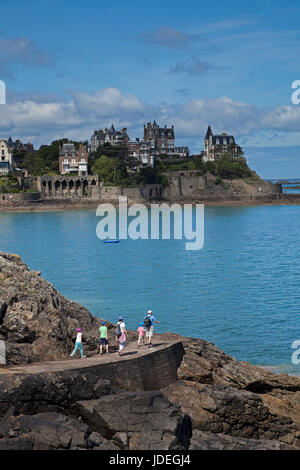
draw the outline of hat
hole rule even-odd
[[[148,310],[148,314],[152,314],[152,311],[150,310]]]
[[[103,320],[102,325],[105,325],[107,323],[104,321]]]
[[[120,315],[119,320],[123,320],[124,318],[125,317],[121,316]]]
[[[142,321],[140,324],[140,327],[144,326],[144,323]]]
[[[83,330],[80,328],[78,328],[77,331],[80,332]]]

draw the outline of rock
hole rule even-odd
[[[22,437],[12,438],[8,438],[0,439],[0,451],[3,450],[7,451],[18,450],[33,450],[34,448],[34,440],[32,437],[24,436],[20,436]]]
[[[0,422],[0,432],[4,439],[0,439],[0,447],[5,448],[9,438],[12,442],[9,448],[17,449],[27,447],[36,450],[67,449],[87,449],[88,445],[87,438],[89,429],[87,425],[79,421],[64,415],[57,413],[43,413],[32,416],[28,415],[10,416],[9,420],[6,418],[4,423]]]
[[[178,379],[182,380],[205,384],[209,384],[229,386],[254,392],[263,393],[279,390],[291,391],[293,392],[300,391],[300,379],[296,377],[291,377],[286,374],[276,375],[262,368],[250,364],[246,362],[240,362],[223,352],[213,344],[198,338],[191,338],[173,334],[172,337],[181,339],[185,351],[185,355],[178,371]]]
[[[83,344],[86,355],[98,349],[100,319],[93,317],[88,310],[79,304],[70,301],[57,292],[53,285],[40,277],[40,273],[29,270],[18,256],[0,252],[0,338],[6,342],[6,358],[8,364],[15,364],[45,360],[54,360],[68,357],[73,348],[77,328],[81,327],[83,331]],[[110,339],[113,340],[114,334],[114,328],[112,324],[108,323]],[[115,343],[111,340],[111,347]]]
[[[164,393],[170,401],[180,406],[183,412],[191,416],[193,429],[242,437],[252,439],[260,439],[267,440],[271,439],[278,440],[293,445],[298,446],[300,443],[298,435],[299,429],[299,421],[295,422],[289,417],[273,413],[271,409],[265,405],[261,397],[257,394],[243,390],[239,390],[232,387],[199,385],[188,382],[181,382],[164,389]]]
[[[3,416],[9,406],[14,406],[18,412],[31,414],[49,410],[57,410],[71,407],[77,400],[99,398],[110,393],[110,381],[103,379],[100,387],[99,382],[99,377],[96,370],[92,370],[88,373],[81,369],[63,374],[56,373],[26,374],[19,374],[7,376],[0,376],[0,416]]]
[[[187,449],[189,444],[189,440],[191,433],[191,425],[189,417],[182,414],[179,408],[168,401],[161,392],[155,391],[149,392],[138,392],[132,393],[126,392],[122,392],[116,395],[111,395],[98,400],[78,402],[76,408],[77,412],[92,429],[104,436],[107,440],[111,440],[121,449],[140,450],[153,449]]]
[[[189,451],[192,450],[295,450],[294,447],[283,444],[279,441],[265,440],[259,440],[234,437],[225,434],[204,432],[196,430],[193,433],[190,443]]]

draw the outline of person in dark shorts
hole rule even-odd
[[[106,322],[104,321],[103,320],[101,327],[99,328],[100,336],[100,355],[104,354],[103,353],[103,345],[105,345],[106,351],[107,354],[108,352],[108,330],[106,326]]]

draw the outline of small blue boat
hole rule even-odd
[[[121,241],[119,240],[115,239],[117,240],[112,239],[110,240],[109,238],[108,240],[104,240],[104,243],[118,243]]]

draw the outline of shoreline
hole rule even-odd
[[[291,205],[300,205],[300,197],[294,197],[290,195],[283,195],[282,197],[272,198],[266,198],[224,199],[210,200],[188,199],[179,199],[169,200],[165,199],[148,201],[144,200],[128,198],[128,206],[135,204],[142,204],[150,208],[152,204],[178,204],[182,205],[187,204],[203,204],[210,207],[241,207],[268,206]],[[29,212],[58,212],[72,210],[88,210],[95,209],[101,204],[111,204],[118,209],[119,204],[119,200],[113,199],[83,200],[79,201],[67,201],[64,199],[54,200],[33,201],[21,204],[0,204],[0,213],[18,212],[22,213]]]

